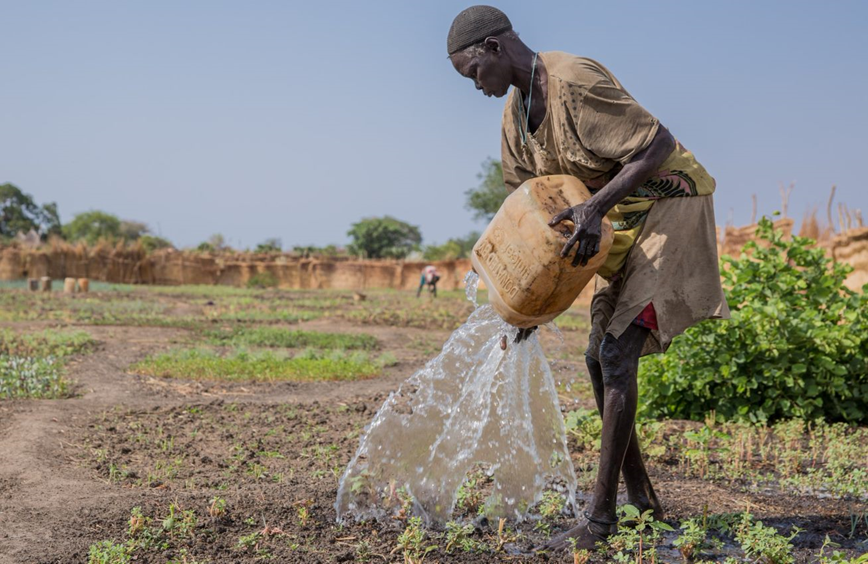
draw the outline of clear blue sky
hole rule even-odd
[[[482,160],[499,156],[502,100],[487,99],[453,70],[445,54],[445,37],[453,17],[470,2],[440,1],[301,2],[287,1],[1,1],[0,10],[0,183],[12,182],[42,202],[57,201],[64,222],[80,211],[99,209],[144,222],[179,245],[193,245],[220,231],[233,246],[252,246],[268,237],[280,237],[285,245],[345,243],[348,226],[364,216],[389,214],[421,226],[426,242],[439,242],[481,227],[464,208],[464,191],[475,184]],[[824,204],[831,185],[838,184],[838,200],[868,212],[864,169],[868,156],[868,2],[684,1],[511,1],[497,2],[532,49],[566,51],[598,59],[693,152],[718,180],[716,203],[718,222],[746,223],[751,213],[750,194],[758,193],[760,212],[779,208],[778,183],[797,183],[789,211],[798,219],[809,204]]]

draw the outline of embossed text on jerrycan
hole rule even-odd
[[[613,241],[613,229],[610,221],[604,217],[599,253],[590,259],[586,266],[571,266],[576,246],[568,257],[560,258],[560,252],[570,235],[574,227],[568,220],[553,228],[548,225],[551,217],[566,208],[576,206],[592,196],[580,180],[568,175],[553,175],[530,179],[508,196],[472,250],[471,259],[473,266],[488,289],[490,303],[505,321],[517,327],[525,328],[547,323],[568,309],[605,261]]]

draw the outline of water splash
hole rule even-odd
[[[576,477],[566,445],[564,424],[553,378],[536,334],[521,343],[511,343],[518,330],[504,322],[490,306],[477,307],[464,324],[452,334],[439,355],[426,364],[387,399],[365,431],[359,448],[340,480],[336,505],[338,518],[383,519],[399,512],[402,504],[396,492],[403,488],[412,499],[413,511],[429,525],[441,525],[450,519],[456,503],[457,493],[468,474],[481,464],[493,480],[493,490],[484,504],[488,518],[506,517],[521,520],[528,516],[546,488],[560,489],[575,514]],[[477,276],[468,274],[467,298],[475,302]],[[501,347],[501,338],[505,333],[511,344],[504,351]]]
[[[468,300],[473,303],[474,307],[478,307],[477,296],[479,279],[479,275],[474,271],[470,269],[467,273],[464,279],[465,287],[465,294]]]

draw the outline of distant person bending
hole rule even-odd
[[[619,477],[622,473],[630,503],[661,518],[662,508],[646,472],[634,426],[638,398],[637,373],[640,355],[664,352],[674,337],[702,319],[729,317],[720,283],[712,195],[716,182],[687,150],[649,113],[635,101],[608,69],[596,61],[561,52],[536,53],[521,41],[504,13],[489,6],[473,6],[455,17],[446,43],[453,67],[487,96],[507,97],[502,124],[502,160],[504,181],[510,192],[531,178],[561,173],[581,179],[593,195],[586,203],[561,211],[550,220],[551,227],[568,220],[575,230],[559,255],[566,258],[576,246],[572,266],[584,265],[599,252],[603,217],[609,217],[615,231],[614,244],[596,279],[596,290],[591,307],[592,327],[585,359],[602,421],[601,452],[593,500],[576,526],[547,543],[546,549],[566,548],[571,537],[578,548],[590,548],[617,530],[616,501]]]
[[[431,265],[427,265],[422,271],[420,283],[417,293],[417,298],[420,297],[422,290],[426,284],[429,286],[429,290],[436,298],[436,285],[440,278],[439,274],[435,266]]]

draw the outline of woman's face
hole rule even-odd
[[[510,68],[501,50],[493,50],[487,46],[481,54],[470,55],[466,50],[455,54],[451,58],[454,67],[459,74],[473,80],[477,89],[482,91],[487,96],[501,97],[507,94],[511,84],[510,77]]]

